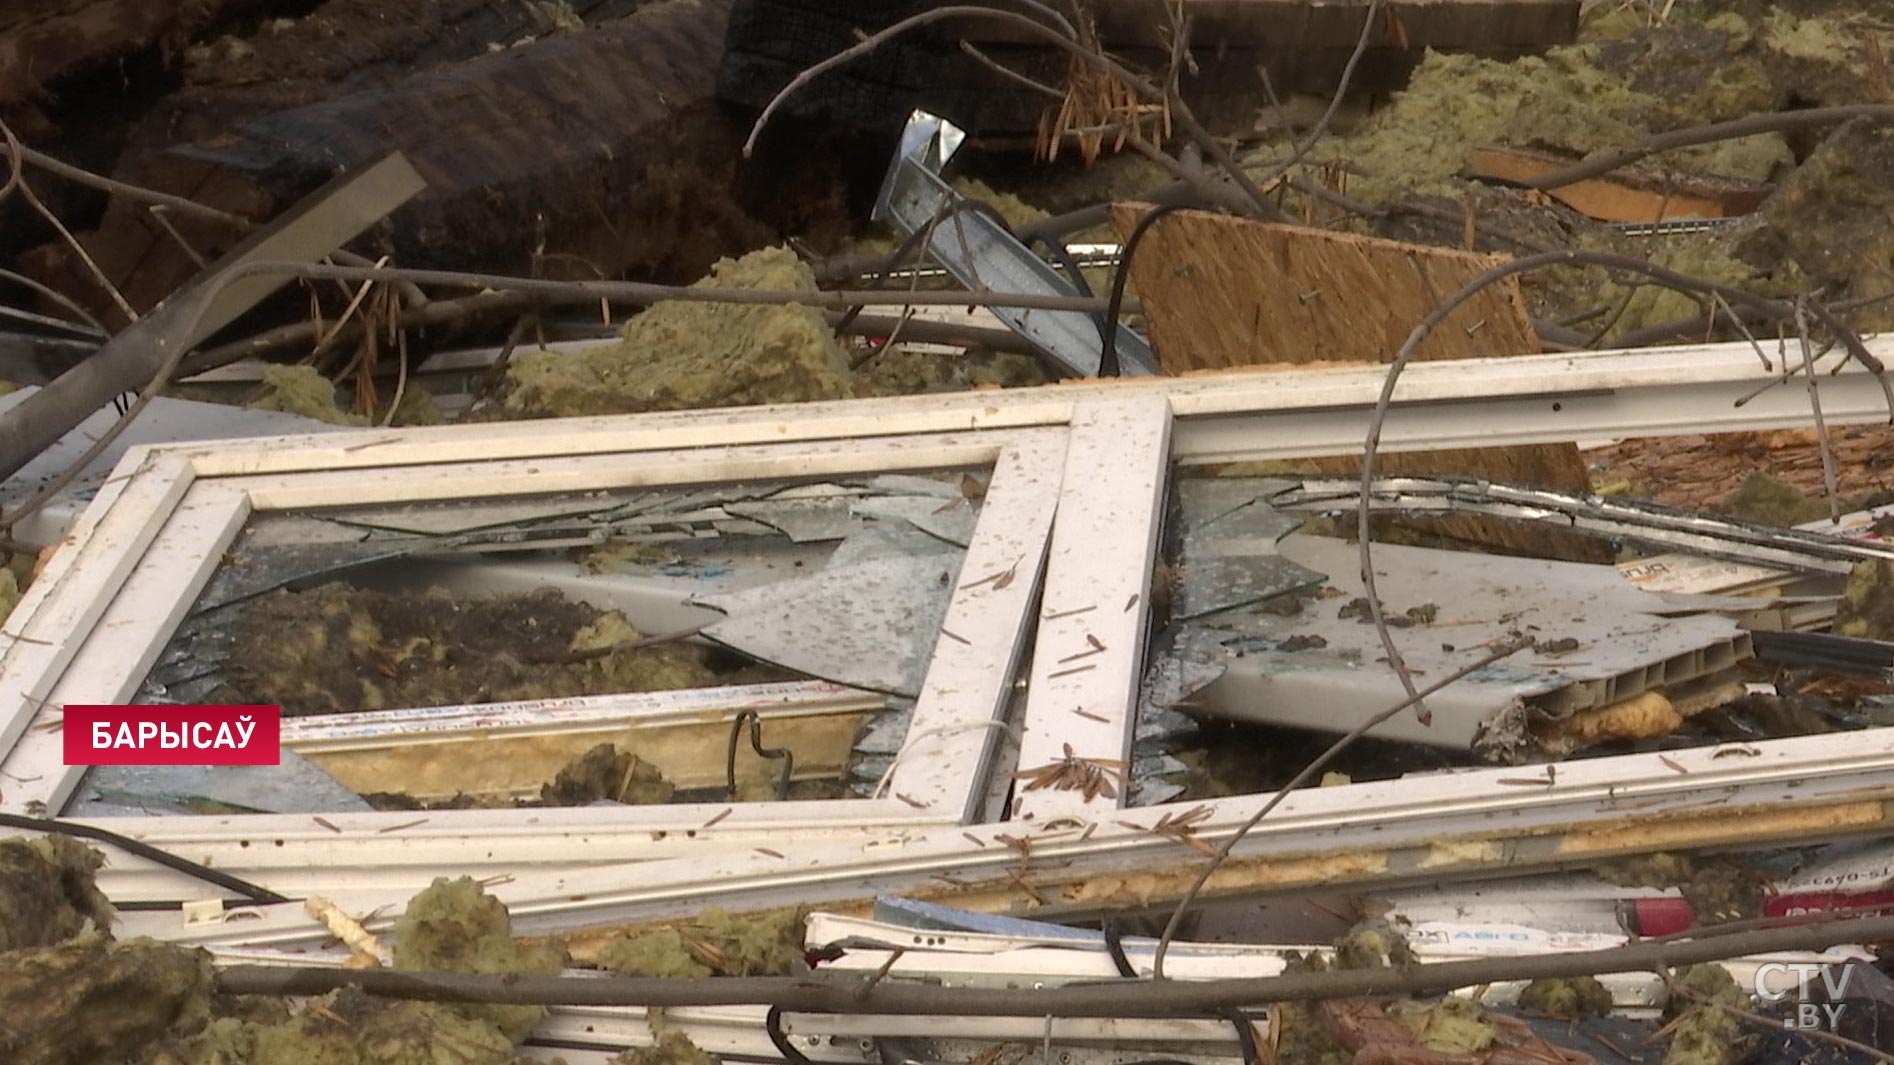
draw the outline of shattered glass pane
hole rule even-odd
[[[139,702],[257,702],[283,705],[287,731],[315,744],[297,769],[331,785],[299,787],[286,809],[424,808],[667,801],[723,801],[731,796],[725,765],[736,707],[749,691],[763,709],[759,746],[793,754],[790,798],[841,798],[880,776],[905,739],[908,719],[980,510],[989,470],[976,469],[258,513],[241,532],[140,687]],[[200,772],[200,778],[126,781],[94,771],[75,797],[74,809],[249,810],[257,785]],[[484,721],[559,749],[560,757],[508,747],[511,758],[438,757],[418,763],[412,753]],[[746,738],[736,745],[736,798],[775,798],[780,756],[756,753]],[[663,693],[711,692],[687,744],[636,708],[686,705]],[[826,701],[836,708],[769,714],[770,698]],[[584,726],[542,724],[544,713],[580,714]]]
[[[1278,555],[1276,542],[1302,525],[1302,517],[1273,510],[1265,499],[1285,483],[1277,480],[1241,478],[1217,479],[1188,478],[1177,481],[1174,529],[1178,544],[1172,595],[1172,621],[1185,621],[1252,604],[1322,583],[1324,576]]]

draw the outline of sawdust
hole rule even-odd
[[[719,683],[705,649],[682,642],[625,650],[582,661],[549,661],[581,649],[617,644],[638,636],[622,616],[568,600],[555,590],[479,598],[456,596],[441,590],[390,593],[330,584],[303,592],[277,591],[248,604],[237,624],[227,669],[231,699],[279,704],[291,716],[369,710],[707,687]]]
[[[90,928],[109,932],[113,919],[112,906],[96,886],[95,873],[104,863],[104,855],[67,836],[56,835],[30,841],[15,839],[0,841],[0,952],[54,945],[78,935]]]
[[[1339,969],[1399,968],[1415,960],[1405,936],[1385,919],[1374,918],[1361,922],[1336,944],[1336,964]]]
[[[86,1065],[129,1058],[176,1026],[201,1026],[210,1010],[211,967],[206,953],[146,940],[117,943],[111,938],[112,908],[95,883],[95,872],[105,863],[103,854],[62,835],[41,839],[0,841],[0,1060],[12,1065]]]
[[[736,917],[716,907],[708,907],[689,922],[618,935],[599,948],[599,962],[606,968],[627,976],[680,977],[789,975],[804,959],[801,946],[802,914],[796,908]]]
[[[1352,1065],[1354,1054],[1344,1047],[1325,1019],[1318,1003],[1284,1002],[1270,1009],[1270,1033],[1278,1061],[1285,1065]],[[1328,967],[1319,956],[1298,957],[1291,954],[1285,968],[1285,974],[1323,970]]]
[[[343,411],[337,404],[335,385],[312,367],[271,365],[262,370],[262,395],[244,405],[248,409],[289,413],[337,425],[365,426],[369,421],[364,417]]]
[[[1673,994],[1666,1008],[1670,1038],[1664,1061],[1665,1065],[1731,1065],[1742,1058],[1746,1042],[1741,1018],[1730,1010],[1748,1010],[1750,1002],[1728,971],[1717,965],[1705,964],[1678,969],[1671,975],[1674,981],[1695,995]]]
[[[174,1028],[190,1029],[202,1025],[209,1016],[212,970],[208,953],[142,939],[119,944],[96,930],[53,944],[0,954],[0,1060],[12,1065],[94,1065],[127,1060]]]
[[[803,306],[759,306],[672,301],[658,304],[630,320],[620,343],[573,354],[534,351],[515,356],[507,371],[501,406],[508,417],[539,417],[608,414],[837,399],[854,396],[847,359],[821,313]],[[815,291],[814,275],[790,250],[776,246],[719,263],[696,286]]]
[[[1869,62],[1878,49],[1880,56],[1894,55],[1894,27],[1866,10],[1846,11],[1839,5],[1829,5],[1830,10],[1802,15],[1780,7],[1769,11],[1758,20],[1758,42],[1767,62],[1781,83],[1789,87],[1796,102],[1821,106],[1846,105],[1887,98],[1884,90],[1879,92]],[[1880,81],[1883,89],[1887,78],[1883,70]]]
[[[543,1014],[541,1007],[512,1005],[438,1005],[370,997],[351,987],[317,998],[292,1013],[287,999],[222,997],[213,1002],[215,1017],[181,1024],[139,1061],[146,1065],[512,1065],[518,1044]],[[453,972],[549,974],[561,971],[566,957],[560,945],[542,941],[523,948],[511,936],[510,918],[503,904],[483,893],[476,882],[465,877],[455,880],[439,879],[413,898],[394,928],[396,965],[404,969]]]
[[[675,791],[674,786],[664,778],[657,766],[607,743],[597,745],[559,771],[554,781],[541,788],[542,803],[551,806],[578,806],[601,801],[617,802],[632,805],[669,803]]]
[[[1553,721],[1533,721],[1529,726],[1538,742],[1554,753],[1563,754],[1586,745],[1613,739],[1648,738],[1669,735],[1683,724],[1686,715],[1661,692],[1649,691],[1604,707],[1588,708]]]
[[[558,974],[566,962],[562,946],[542,945],[523,951],[512,938],[510,917],[504,905],[485,893],[471,877],[451,879],[437,878],[430,887],[413,897],[394,928],[396,966],[403,969],[471,973],[505,973]],[[490,1023],[515,1043],[523,1039],[545,1014],[538,1006],[483,1004],[450,1007],[471,1020]]]
[[[1601,1016],[1610,1012],[1614,1003],[1610,991],[1593,976],[1580,976],[1569,978],[1545,978],[1534,980],[1520,992],[1518,1003],[1523,1008],[1561,1018],[1574,1019],[1590,1016]]]
[[[1385,202],[1403,193],[1432,193],[1458,198],[1464,184],[1458,180],[1474,147],[1498,145],[1545,150],[1579,157],[1625,144],[1653,133],[1775,110],[1786,96],[1753,48],[1747,24],[1683,25],[1636,32],[1614,40],[1563,47],[1508,62],[1466,55],[1429,52],[1391,104],[1370,116],[1358,129],[1317,150],[1317,158],[1352,169],[1347,193],[1374,202]],[[1782,136],[1769,134],[1671,152],[1664,162],[1682,169],[1761,180],[1794,160]]]

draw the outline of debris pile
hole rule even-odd
[[[1883,474],[1893,439],[1894,22],[1866,0],[1408,0],[955,5],[774,0],[201,0],[24,0],[0,26],[0,547],[0,1059],[30,1065],[865,1065],[1389,1065],[1756,1065],[1875,1062],[1894,1052],[1894,509]]]

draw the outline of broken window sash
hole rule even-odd
[[[291,718],[284,721],[282,747],[308,759],[357,793],[388,790],[390,782],[401,782],[401,792],[423,801],[441,801],[463,794],[536,799],[542,785],[597,743],[611,743],[663,769],[667,781],[682,791],[713,792],[726,787],[724,753],[737,715],[757,714],[769,743],[793,750],[798,778],[841,776],[855,733],[888,703],[885,697],[822,682],[784,682],[741,686]]]
[[[1894,795],[1894,739],[1875,731],[1565,762],[1548,772],[1509,767],[1297,791],[1246,836],[1208,887],[1205,898],[1265,895],[1571,867],[1654,850],[1809,843],[1887,833]],[[966,908],[1077,918],[1124,907],[1172,905],[1194,877],[1206,847],[1213,847],[1270,799],[1265,794],[1117,812],[1102,821],[925,827],[883,834],[872,842],[820,842],[793,847],[793,863],[743,852],[545,875],[523,871],[490,891],[509,906],[516,935],[670,919],[713,905],[735,911],[807,905],[865,910],[883,894],[942,901]],[[294,906],[277,906],[240,921],[183,923],[177,914],[126,914],[127,932],[201,944],[316,945],[329,933]],[[406,894],[344,890],[333,901],[351,913],[382,911],[370,930],[391,926]],[[1189,817],[1188,832],[1165,831],[1164,825]]]
[[[1048,819],[1069,814],[1101,815],[1122,805],[1131,789],[1130,761],[1137,694],[1137,669],[1150,613],[1149,576],[1155,557],[1171,425],[1169,403],[1160,395],[1092,405],[1075,412],[1044,597],[1039,607],[1037,649],[1032,667],[1011,817]]]
[[[61,641],[60,650],[79,649],[79,662],[23,686],[53,682],[48,698],[14,696],[22,708],[45,705],[33,727],[4,763],[33,783],[4,795],[10,808],[42,803],[56,810],[78,781],[74,768],[60,766],[57,706],[70,702],[124,702],[180,620],[180,608],[195,598],[250,511],[371,504],[383,501],[456,498],[475,485],[487,497],[737,478],[871,473],[988,464],[995,470],[983,501],[983,519],[968,543],[967,565],[1013,568],[1017,579],[1003,586],[955,590],[945,626],[956,638],[940,640],[912,719],[923,753],[889,772],[888,799],[848,805],[844,820],[886,824],[931,818],[960,819],[973,805],[995,715],[1011,685],[1011,665],[1020,651],[1038,581],[1063,456],[1063,434],[1055,430],[961,436],[923,435],[891,439],[627,455],[595,453],[565,459],[381,468],[369,475],[360,473],[208,478],[190,484],[189,466],[171,468],[170,491],[188,485],[161,532],[139,553],[148,564],[117,595],[94,599],[91,639]],[[372,832],[398,825],[405,815],[354,815],[348,831]],[[699,826],[718,811],[698,809],[664,821]],[[268,832],[266,816],[250,825],[259,833]],[[650,824],[627,814],[624,824]],[[769,824],[770,814],[745,818]]]
[[[185,445],[134,457],[52,565],[59,577],[35,583],[12,622],[0,674],[6,729],[25,731],[71,663],[88,636],[111,631],[116,659],[163,640],[150,618],[192,595],[139,565],[184,491],[238,485],[247,506],[311,506],[415,494],[392,471],[434,471],[431,499],[489,481],[517,495],[541,490],[593,455],[611,464],[692,447],[689,480],[749,445],[803,441],[836,473],[878,463],[900,468],[917,454],[885,442],[873,446],[902,454],[849,465],[836,456],[894,432],[1002,441],[1035,426],[1054,431],[1051,462],[1028,463],[1031,502],[1015,502],[1027,524],[1049,521],[1069,424],[1083,405],[1160,394],[1174,411],[1173,457],[1187,463],[1356,451],[1381,381],[1381,370],[1349,368],[779,407],[441,429],[423,433],[381,430],[223,447]],[[1619,849],[1871,830],[1868,808],[1894,768],[1889,741],[1872,730],[1845,736],[1773,741],[1716,754],[1703,750],[1560,765],[1556,782],[1521,784],[1519,770],[1449,775],[1299,793],[1264,826],[1255,854],[1333,856],[1342,870],[1301,858],[1260,881],[1247,872],[1235,884],[1258,889],[1312,882],[1313,873],[1370,879],[1420,868],[1429,839],[1452,843],[1427,868],[1475,868],[1495,855],[1525,863],[1581,860],[1612,850],[1603,842],[1557,854],[1544,849],[1555,825],[1620,828]],[[727,904],[799,900],[779,858],[727,845],[741,833],[766,834],[771,803],[712,824],[659,810],[657,823],[698,833],[691,843],[665,842],[679,858],[640,862],[635,874],[609,866],[647,852],[654,824],[610,810],[563,811],[554,826],[538,811],[468,811],[336,819],[337,833],[301,818],[152,818],[138,833],[195,851],[194,838],[218,834],[216,863],[235,872],[310,860],[301,884],[326,883],[335,895],[368,883],[386,892],[359,909],[399,900],[446,862],[480,876],[510,876],[548,928],[600,915],[680,912],[712,894]],[[1384,440],[1395,449],[1799,425],[1808,415],[1800,390],[1772,387],[1740,407],[1734,399],[1778,380],[1758,366],[1747,344],[1416,365],[1404,378]],[[908,827],[841,826],[798,811],[782,811],[784,832],[759,847],[849,872],[854,890],[937,888],[966,871],[994,897],[1017,898],[1018,850],[998,838],[1028,839],[1020,824],[964,828],[980,842],[919,826],[934,815],[888,809]],[[1072,876],[1142,875],[1139,862],[1170,867],[1204,841],[1240,821],[1261,797],[1127,811],[1093,830]],[[1836,423],[1883,417],[1879,385],[1852,367],[1824,382],[1824,410]],[[207,936],[302,935],[292,917],[269,914],[222,929],[194,928]],[[966,675],[1001,688],[1016,644],[967,658]],[[1650,833],[1638,818],[1696,809],[1718,815],[1672,834]],[[37,746],[40,768],[58,760],[35,730],[0,769],[31,779],[22,751]],[[536,862],[596,864],[555,881],[531,878]],[[1136,676],[1135,650],[1113,648],[1099,666]],[[1476,807],[1493,812],[1464,823],[1418,823]],[[1638,810],[1588,807],[1622,788]],[[171,558],[188,559],[194,535],[178,528]],[[1504,834],[1531,807],[1533,829],[1516,840]],[[972,605],[991,608],[1002,626],[1015,617],[989,596]],[[1812,780],[1812,791],[1768,790],[1799,776]],[[988,726],[977,724],[959,739],[984,748]],[[284,838],[284,848],[241,848],[251,838]],[[733,478],[761,475],[727,460],[721,468]],[[578,885],[600,893],[567,911]],[[1112,494],[1123,482],[1114,470],[1095,490]],[[656,877],[635,902],[620,889]],[[1017,550],[997,551],[992,572],[1008,567]],[[1747,802],[1768,815],[1721,816]],[[132,578],[116,597],[107,581],[119,573]],[[898,871],[862,863],[906,857]],[[1532,806],[1541,788],[1562,807]],[[1021,542],[1044,546],[1044,528]],[[929,751],[928,764],[959,764]],[[1886,355],[1894,341],[1870,341]]]

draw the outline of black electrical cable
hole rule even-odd
[[[777,1050],[790,1065],[816,1065],[813,1061],[791,1043],[782,1029],[781,1022],[783,1011],[780,1006],[772,1006],[766,1014],[765,1023],[766,1034]]]
[[[1215,1017],[1228,1021],[1234,1026],[1245,1065],[1262,1065],[1263,1061],[1253,1026],[1242,1012],[1234,1006],[1215,1011]],[[1107,918],[1103,925],[1105,944],[1116,969],[1122,978],[1138,978],[1138,974],[1123,946],[1122,935],[1115,920]],[[1157,1065],[1154,1061],[1125,1064],[1128,1065]]]
[[[1106,316],[1106,333],[1104,337],[1098,377],[1114,377],[1122,375],[1115,340],[1123,303],[1124,292],[1135,252],[1146,233],[1157,220],[1167,214],[1191,206],[1182,202],[1158,205],[1141,218],[1121,248],[1119,260],[1114,275]]]
[[[1115,919],[1107,918],[1103,923],[1103,932],[1108,953],[1120,976],[1124,978],[1137,978],[1138,974],[1123,947],[1122,935]]]
[[[129,853],[235,893],[254,903],[265,904],[289,903],[293,900],[260,886],[223,872],[177,856],[141,841],[92,826],[52,819],[30,817],[0,812],[0,826],[83,838],[102,842]]]

